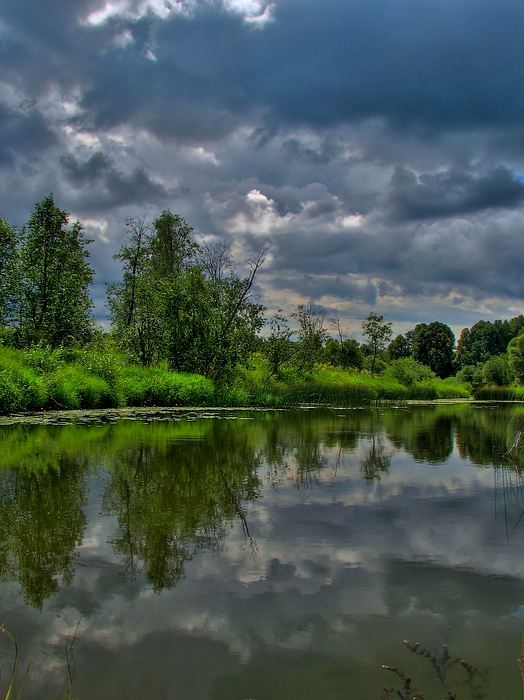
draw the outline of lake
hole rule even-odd
[[[0,622],[17,637],[22,671],[30,664],[24,698],[61,698],[69,672],[80,700],[127,700],[147,698],[191,700],[376,700],[394,698],[514,700],[523,696],[519,669],[524,617],[524,495],[520,453],[514,443],[524,424],[523,407],[466,404],[347,410],[259,411],[200,411],[146,410],[43,415],[0,427]],[[0,643],[1,689],[6,690],[14,648],[6,637]]]

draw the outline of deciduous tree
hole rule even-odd
[[[392,333],[392,323],[383,323],[383,316],[372,312],[362,323],[362,329],[364,337],[368,338],[372,351],[372,360],[370,370],[372,377],[374,374],[375,364],[378,352],[386,347],[390,340]]]
[[[452,364],[455,342],[455,337],[451,328],[447,325],[438,321],[434,321],[429,324],[420,324],[415,327],[414,332],[412,351],[413,357],[416,361],[426,365],[440,378],[444,378],[451,375],[453,369]]]
[[[68,229],[69,213],[55,206],[53,195],[49,194],[42,202],[36,204],[27,224],[22,231],[22,242],[19,254],[18,281],[20,286],[17,326],[19,342],[23,347],[36,343],[43,343],[54,347],[86,343],[93,331],[92,302],[89,292],[94,273],[87,261],[88,256],[87,245],[92,242],[84,237],[82,224],[75,220]]]

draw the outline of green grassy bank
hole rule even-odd
[[[227,385],[217,384],[204,376],[170,372],[165,364],[143,367],[126,363],[123,355],[106,349],[52,350],[37,347],[27,351],[0,347],[0,414],[46,410],[65,410],[87,408],[112,408],[128,406],[157,406],[290,407],[305,404],[317,404],[347,406],[365,405],[375,401],[433,400],[443,398],[470,398],[469,390],[452,378],[407,386],[389,377],[373,377],[367,372],[350,372],[325,365],[317,365],[310,372],[299,374],[290,372],[278,379],[267,379],[268,371],[264,359],[258,355],[253,357],[248,368],[243,368],[235,381]]]

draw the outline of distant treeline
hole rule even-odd
[[[438,321],[419,324],[409,332],[392,338],[391,324],[373,312],[362,322],[364,344],[347,337],[336,314],[331,320],[311,306],[299,305],[288,320],[280,311],[267,320],[264,307],[252,292],[256,275],[265,258],[263,250],[246,263],[247,274],[239,276],[226,243],[198,244],[184,218],[165,210],[151,224],[136,218],[126,219],[126,240],[116,257],[122,269],[121,280],[106,287],[110,329],[107,334],[96,326],[92,313],[93,304],[89,290],[95,273],[89,264],[88,244],[79,220],[69,224],[69,214],[56,206],[52,194],[36,204],[26,225],[17,228],[0,219],[0,344],[17,350],[78,348],[105,343],[128,362],[148,367],[163,364],[170,371],[202,375],[219,384],[231,384],[256,356],[262,382],[294,381],[309,374],[318,363],[371,375],[388,376],[406,387],[456,375],[458,380],[474,388],[489,385],[505,386],[524,382],[524,316],[494,322],[480,321],[462,332],[457,344],[450,326]]]

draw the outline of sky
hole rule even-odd
[[[229,242],[241,274],[246,260],[265,248],[267,258],[257,277],[256,291],[271,313],[281,309],[288,315],[302,302],[325,312],[327,326],[335,312],[350,336],[358,337],[362,321],[372,310],[392,322],[395,334],[435,320],[450,324],[455,333],[481,319],[510,318],[524,312],[524,129],[524,2],[518,0],[66,0],[0,0],[0,216],[23,225],[35,204],[52,191],[57,205],[81,220],[90,239],[90,263],[96,272],[93,293],[97,320],[105,320],[105,284],[119,279],[119,264],[113,259],[125,237],[125,217],[152,220],[166,208],[184,217],[200,242]]]

